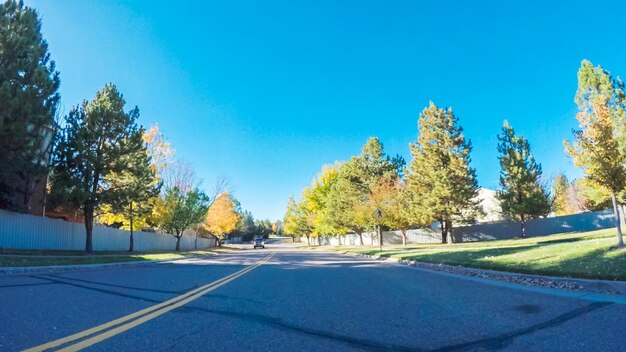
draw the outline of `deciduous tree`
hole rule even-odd
[[[288,202],[286,212],[283,221],[283,228],[285,234],[294,238],[300,236],[306,236],[308,245],[311,244],[310,240],[311,234],[313,230],[308,219],[310,218],[308,209],[305,206],[303,201],[295,202],[293,195]]]
[[[624,137],[624,98],[623,83],[618,79],[613,79],[608,71],[599,66],[595,67],[586,59],[581,65],[578,75],[578,88],[575,99],[579,109],[577,116],[579,124],[579,129],[574,131],[574,143],[565,142],[566,152],[573,157],[575,165],[582,167],[589,181],[598,185],[610,192],[616,221],[617,244],[618,248],[624,247],[621,229],[619,207],[617,196],[626,186],[626,157]]]
[[[363,147],[360,155],[353,157],[339,167],[336,181],[330,190],[328,206],[329,208],[330,220],[334,227],[354,231],[359,237],[360,244],[363,245],[363,232],[377,225],[372,216],[374,210],[369,202],[374,188],[378,186],[381,178],[391,180],[399,177],[400,171],[404,166],[404,160],[400,157],[392,158],[385,154],[382,143],[375,137],[371,137]]]
[[[222,240],[225,235],[235,229],[240,218],[240,217],[236,210],[236,206],[231,197],[226,191],[218,195],[209,208],[202,226],[205,230],[213,234],[217,238],[218,242]]]
[[[558,173],[554,179],[552,187],[552,191],[554,199],[554,210],[557,216],[567,215],[573,213],[573,209],[570,209],[569,200],[569,192],[571,184],[567,178],[563,173]]]
[[[187,160],[178,159],[166,165],[160,173],[160,177],[163,182],[163,192],[166,192],[171,189],[176,188],[183,192],[189,192],[200,186],[200,181],[192,165]]]
[[[402,235],[403,245],[407,246],[407,233],[410,228],[428,226],[432,221],[430,218],[422,216],[415,212],[416,206],[416,201],[413,197],[413,194],[409,191],[405,182],[399,178],[390,180],[382,178],[378,187],[375,188],[372,195],[374,206],[381,209],[383,214],[383,224],[389,228],[400,231]]]
[[[174,162],[175,150],[171,145],[169,141],[168,142],[156,123],[143,133],[142,138],[147,150],[148,154],[150,157],[150,163],[156,175],[161,179],[162,177],[161,173]]]
[[[207,196],[197,188],[185,192],[175,187],[167,190],[163,199],[159,201],[158,207],[160,223],[161,228],[176,238],[176,251],[180,251],[180,241],[185,230],[189,229],[201,223],[207,214],[209,200]]]
[[[309,221],[312,228],[312,236],[318,238],[324,237],[337,235],[340,236],[344,234],[344,228],[338,226],[331,219],[329,207],[331,189],[337,181],[338,177],[338,165],[330,166],[325,165],[310,186],[306,188],[302,195],[304,205],[308,210],[310,217]]]
[[[574,183],[581,206],[586,210],[591,211],[596,211],[608,209],[612,207],[611,192],[605,188],[594,183],[584,176],[583,178],[577,179]],[[621,198],[622,202],[623,198]]]

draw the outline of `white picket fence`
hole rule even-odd
[[[0,248],[39,250],[84,250],[85,244],[85,228],[84,224],[17,213],[0,210]],[[98,251],[128,251],[130,231],[95,225],[93,229],[93,250]],[[138,251],[165,250],[175,250],[176,240],[172,235],[162,233],[142,232],[134,232],[134,249]],[[199,238],[185,234],[181,239],[180,250],[188,250],[215,247],[215,239]]]

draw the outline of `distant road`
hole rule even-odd
[[[383,264],[370,260],[268,245],[266,250],[246,250],[200,259],[192,259],[165,264],[21,275],[0,275],[0,351],[52,349],[106,351],[358,351],[616,351],[625,350],[626,306],[618,303],[596,302],[497,286],[399,266]]]

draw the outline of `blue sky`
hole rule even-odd
[[[418,114],[431,100],[440,106],[452,106],[474,147],[472,159],[482,187],[497,188],[499,171],[495,139],[505,118],[528,138],[547,179],[561,170],[571,177],[582,175],[563,153],[562,139],[571,137],[571,129],[576,127],[574,97],[576,85],[576,70],[584,57],[616,74],[626,76],[626,47],[624,39],[626,4],[620,2],[586,1],[291,1],[131,1],[31,0],[26,3],[38,9],[43,19],[43,31],[62,78],[61,94],[65,112],[84,99],[90,99],[107,82],[115,83],[131,105],[138,105],[141,111],[140,123],[146,126],[157,123],[176,149],[178,157],[191,161],[209,191],[218,176],[228,176],[236,187],[236,198],[258,218],[281,219],[288,198],[310,183],[323,164],[346,159],[357,152],[369,136],[379,136],[389,154],[400,153],[410,160],[408,144],[416,139]]]

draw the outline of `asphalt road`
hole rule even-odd
[[[56,341],[52,349],[107,351],[355,351],[361,350],[384,351],[625,351],[626,305],[564,297],[493,285],[400,266],[381,264],[376,261],[313,251],[269,247],[264,250],[246,250],[206,258],[151,265],[20,275],[0,275],[0,351],[18,351]],[[266,262],[258,262],[273,254]]]

